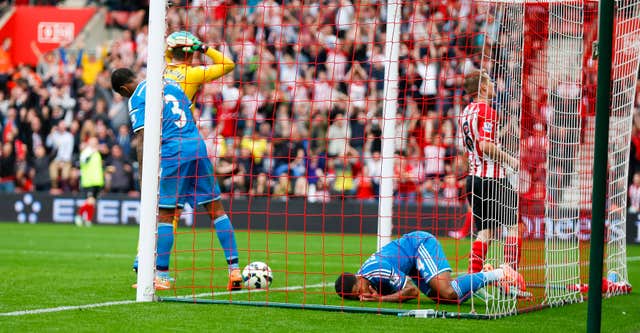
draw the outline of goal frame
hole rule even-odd
[[[612,95],[612,70],[614,30],[615,0],[600,0],[598,24],[598,76],[596,96],[596,120],[593,171],[592,213],[591,226],[589,279],[590,287],[588,297],[587,332],[600,332],[602,311],[602,284],[605,224],[607,215],[607,197],[608,176],[607,166],[608,160],[609,129],[610,125],[609,116],[611,109]]]
[[[151,0],[149,8],[149,45],[152,52],[148,52],[146,76],[147,82],[145,117],[144,150],[144,161],[142,168],[140,222],[138,253],[139,266],[137,278],[136,302],[167,301],[282,307],[334,311],[391,314],[402,316],[412,316],[404,311],[381,308],[376,309],[325,305],[252,302],[242,302],[216,301],[177,297],[158,298],[154,292],[155,258],[159,172],[160,142],[162,129],[160,116],[163,106],[163,80],[166,26],[166,0]],[[609,128],[608,112],[611,107],[611,85],[598,83],[597,90],[596,132],[593,181],[591,233],[589,311],[589,329],[600,328],[601,304],[601,279],[603,268],[604,239],[606,212],[607,164]],[[397,107],[397,100],[384,97],[383,120],[382,158],[392,167],[383,167],[378,210],[378,249],[391,240],[392,234],[393,196],[392,182],[393,170],[394,119]],[[400,6],[397,0],[387,1],[387,40],[385,44],[385,82],[383,96],[392,96],[397,93],[400,16]],[[598,82],[611,82],[612,38],[599,39]],[[613,34],[615,0],[601,0],[600,5],[599,36]],[[428,317],[465,318],[481,319],[501,317],[547,307],[541,305],[501,315],[486,315],[438,311]],[[534,3],[528,0],[482,0],[478,2],[507,3]],[[574,3],[578,1],[562,1],[542,0],[535,3]]]
[[[144,164],[142,162],[140,221],[138,252],[139,267],[138,265],[136,302],[148,302],[156,300],[154,285],[158,202],[159,174],[161,127],[161,116],[164,105],[163,100],[163,80],[166,25],[166,0],[151,0],[149,8],[149,42],[150,48],[155,48],[154,52],[148,52],[146,76],[147,81],[145,111],[145,118],[143,144]]]

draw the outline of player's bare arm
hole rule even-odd
[[[359,288],[360,300],[363,301],[371,301],[394,302],[400,303],[409,300],[417,298],[420,292],[419,288],[410,280],[407,279],[405,286],[399,291],[392,294],[386,295],[382,295],[375,290],[371,285],[369,281],[365,279],[360,277],[359,280],[359,284],[355,286]]]
[[[505,163],[515,170],[519,170],[519,161],[515,158],[503,151],[494,143],[489,141],[484,140],[479,143],[480,149],[484,155],[489,156],[491,159],[500,163]]]

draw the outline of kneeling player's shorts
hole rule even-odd
[[[452,271],[450,264],[449,264],[442,247],[438,240],[430,233],[421,231],[417,231],[405,235],[403,238],[410,240],[415,250],[416,256],[415,269],[417,270],[417,274],[410,273],[414,282],[419,288],[424,295],[429,295],[431,288],[428,283],[435,277],[443,272]]]
[[[514,226],[517,222],[517,194],[506,178],[486,178],[474,176],[468,176],[466,183],[467,199],[472,207],[474,218],[474,222],[477,230],[496,229],[502,226]]]
[[[182,161],[173,165],[163,166],[160,171],[159,196],[159,208],[173,208],[177,207],[182,208],[186,202],[194,208],[198,205],[202,205],[220,199],[220,189],[214,175],[213,167],[208,157],[187,161]]]

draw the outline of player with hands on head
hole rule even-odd
[[[498,115],[491,105],[495,92],[495,84],[484,70],[473,69],[465,77],[464,88],[473,100],[462,112],[459,118],[459,126],[464,146],[467,150],[469,161],[469,175],[466,181],[467,198],[472,210],[474,223],[478,232],[472,246],[469,262],[469,273],[479,272],[483,269],[489,246],[495,232],[502,230],[502,226],[506,226],[508,234],[503,247],[505,264],[517,269],[519,262],[522,243],[518,228],[517,203],[517,195],[507,178],[507,172],[519,170],[519,160],[501,149],[498,140]],[[529,297],[531,294],[522,289],[511,288],[510,293],[518,297]],[[486,301],[489,296],[484,289],[475,294]]]
[[[478,290],[489,284],[498,283],[502,288],[507,289],[514,287],[525,288],[523,277],[507,265],[503,265],[499,268],[495,269],[487,267],[485,271],[463,275],[454,278],[450,275],[452,270],[447,260],[441,245],[437,239],[430,233],[422,231],[416,231],[404,235],[400,238],[391,242],[369,257],[355,274],[349,273],[342,273],[335,282],[335,291],[341,298],[364,301],[393,302],[401,302],[416,298],[422,293],[438,303],[462,303],[470,297],[472,291]]]
[[[166,56],[167,65],[164,74],[164,78],[172,80],[179,84],[191,103],[190,109],[192,110],[194,106],[194,98],[202,85],[217,79],[233,71],[235,67],[233,60],[225,56],[220,52],[215,49],[204,44],[194,35],[190,32],[186,31],[177,31],[168,35],[166,39],[167,48],[165,56]],[[208,57],[213,61],[213,65],[193,65],[193,60],[195,52],[200,52]],[[230,278],[233,282],[233,286],[239,286],[243,280],[239,269],[232,269],[230,272]],[[228,237],[221,233],[218,233],[218,237],[221,243],[225,244]],[[219,225],[223,230],[227,230],[233,227],[224,225]],[[178,216],[174,216],[174,228],[176,228]],[[226,220],[217,222],[225,224]],[[216,224],[216,230],[218,230],[218,224]],[[231,289],[238,289],[234,287]]]
[[[168,272],[170,255],[173,245],[174,216],[180,216],[181,209],[187,204],[193,206],[202,205],[210,215],[218,237],[223,248],[229,271],[228,291],[241,289],[242,281],[239,268],[237,247],[234,230],[221,202],[220,189],[214,177],[214,171],[205,146],[189,109],[191,103],[181,88],[176,82],[164,79],[164,107],[162,111],[162,127],[158,214],[156,271],[155,289],[170,289],[172,280]],[[114,71],[111,76],[112,88],[119,94],[129,99],[129,111],[132,128],[138,141],[137,157],[141,170],[143,161],[142,154],[144,132],[146,81],[141,80],[128,68],[121,68]],[[133,267],[137,270],[137,259]]]
[[[169,35],[166,40],[168,50],[171,52],[175,49],[178,49],[184,52],[189,53],[201,51],[206,48],[202,43],[196,36],[191,33],[187,31],[178,31],[180,32],[175,32]]]
[[[187,31],[179,31],[171,33],[166,39],[167,47],[166,55],[167,65],[164,77],[179,83],[189,100],[193,102],[193,99],[200,87],[204,84],[219,78],[231,72],[235,67],[233,60],[227,57],[222,53],[213,48],[204,44],[194,35]],[[195,51],[202,53],[214,61],[212,65],[194,65],[192,64]]]
[[[225,56],[220,52],[215,49],[204,44],[194,35],[190,32],[186,31],[176,31],[167,36],[166,41],[167,46],[166,57],[167,64],[164,75],[165,79],[173,80],[179,84],[191,103],[190,110],[193,108],[194,97],[202,85],[217,79],[231,72],[235,67],[233,60]],[[230,269],[230,285],[232,290],[239,289],[242,282],[242,278],[240,270],[236,268]],[[195,52],[201,52],[212,60],[214,64],[205,66],[201,65],[192,65]],[[216,220],[216,230],[233,230],[228,218],[224,220]],[[226,235],[222,232],[217,232],[218,237],[220,242],[224,245],[228,243],[228,238],[234,235]],[[174,228],[176,228],[178,216],[174,216]],[[225,251],[232,248],[225,247]]]

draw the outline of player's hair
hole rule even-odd
[[[122,86],[132,82],[136,76],[130,69],[126,68],[119,68],[114,71],[111,75],[111,81],[112,89],[123,96],[124,91],[121,90]]]
[[[475,96],[479,93],[480,84],[486,82],[490,82],[491,78],[486,71],[478,69],[474,69],[465,75],[464,88],[466,92],[470,95]]]
[[[172,58],[176,60],[182,61],[187,60],[189,56],[193,54],[192,52],[185,51],[179,46],[173,48],[171,48],[170,51]]]
[[[351,273],[347,273],[345,272],[338,277],[335,283],[335,290],[338,296],[344,299],[348,299],[357,300],[359,299],[358,294],[353,294],[353,287],[357,284],[357,279],[355,275]]]

